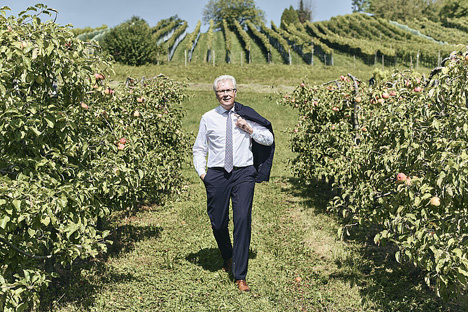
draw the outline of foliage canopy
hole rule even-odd
[[[117,62],[129,65],[143,65],[149,63],[155,63],[156,61],[157,46],[154,40],[152,40],[152,31],[146,21],[138,17],[134,16],[129,20],[111,29],[102,42],[103,49],[113,56]]]
[[[255,25],[259,25],[260,23],[265,21],[264,16],[265,15],[263,11],[257,7],[254,0],[210,0],[203,10],[203,21],[208,24],[210,20],[214,21],[216,29],[222,29],[223,19],[227,21],[228,25],[232,27],[234,26],[234,20],[237,20],[243,27],[246,20],[252,21]]]
[[[293,7],[292,4],[290,7],[285,9],[282,14],[281,17],[281,22],[280,27],[283,29],[285,29],[285,25],[294,24],[296,24],[300,22],[299,17],[296,11]]]

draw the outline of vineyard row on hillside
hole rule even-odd
[[[334,65],[333,54],[337,52],[359,59],[364,63],[369,65],[380,64],[391,66],[402,64],[412,67],[422,65],[429,67],[438,66],[443,58],[448,56],[455,48],[456,44],[465,42],[468,37],[468,32],[461,26],[463,21],[458,21],[457,30],[427,20],[421,21],[412,21],[409,26],[360,13],[356,13],[331,18],[329,21],[290,25],[280,28],[271,21],[271,29],[264,24],[256,26],[249,21],[244,26],[236,22],[232,28],[227,29],[227,23],[223,23],[222,29],[226,54],[224,61],[229,63],[231,59],[233,37],[237,37],[243,47],[246,62],[252,62],[250,52],[253,46],[262,52],[262,62],[271,63],[271,52],[273,48],[283,57],[273,61],[277,63],[291,64],[291,52],[308,64],[314,64],[314,55],[326,65]],[[164,23],[160,22],[153,29],[153,37],[158,45],[165,44],[170,55],[167,59],[169,63],[175,50],[185,50],[187,55],[191,55],[199,47],[198,40],[201,25],[197,25],[196,30],[184,40],[181,34],[185,34],[187,23],[179,20],[172,20]],[[202,46],[207,50],[202,52],[206,57],[204,61],[212,62],[213,52],[213,35],[214,29],[212,24],[203,40],[209,41]],[[103,36],[108,30],[103,29],[93,32],[81,34],[80,38],[84,40],[97,39],[96,35]],[[191,58],[186,57],[186,62],[190,62]]]

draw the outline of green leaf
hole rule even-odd
[[[17,211],[20,211],[21,205],[21,201],[17,199],[14,199],[12,202],[13,206],[15,207]]]
[[[46,217],[41,219],[41,223],[45,225],[46,226],[48,226],[49,225],[51,220],[50,217],[46,216]]]
[[[44,117],[44,118],[47,123],[48,127],[53,128],[54,128],[54,124],[55,126],[54,122],[49,119],[48,119]]]
[[[6,229],[6,227],[9,221],[10,221],[10,217],[8,215],[4,216],[1,220],[0,218],[0,227],[4,229]]]

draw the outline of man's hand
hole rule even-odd
[[[239,116],[238,115],[238,119],[236,123],[236,126],[240,129],[246,132],[251,135],[253,133],[253,129],[250,126],[246,121],[246,120]]]
[[[203,181],[205,177],[206,173],[205,173],[201,175],[200,176],[201,180]]]

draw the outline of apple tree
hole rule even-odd
[[[466,291],[468,272],[468,249],[466,244],[468,183],[468,113],[466,93],[468,74],[468,51],[466,47],[452,53],[444,62],[442,67],[434,69],[429,77],[405,72],[396,72],[388,79],[369,86],[351,75],[346,76],[321,86],[309,86],[303,83],[289,96],[285,96],[282,101],[298,109],[300,117],[292,133],[292,148],[297,153],[293,162],[296,175],[307,183],[321,180],[330,183],[336,196],[329,202],[328,210],[343,218],[344,225],[340,233],[347,233],[354,227],[378,226],[381,230],[374,238],[377,245],[392,241],[399,249],[395,256],[398,261],[412,263],[426,272],[426,281],[441,297]]]

